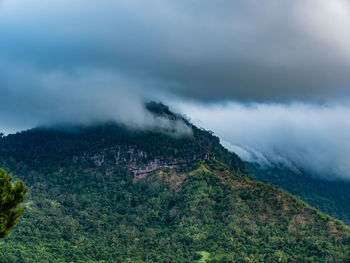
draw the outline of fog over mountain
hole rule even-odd
[[[159,100],[177,107],[194,119],[202,122],[204,128],[212,129],[245,157],[253,158],[252,151],[258,151],[261,158],[284,160],[328,177],[349,178],[349,134],[350,59],[350,2],[346,0],[308,0],[284,1],[272,0],[260,1],[254,0],[184,1],[153,0],[149,1],[125,0],[120,1],[64,0],[41,1],[37,0],[0,0],[0,131],[7,133],[37,126],[61,123],[89,123],[113,120],[137,128],[147,128],[166,124],[165,120],[152,119],[144,108],[144,101]]]
[[[350,106],[345,104],[325,105],[299,103],[281,104],[251,104],[229,103],[224,105],[219,104],[207,105],[180,104],[176,106],[179,110],[190,116],[192,121],[201,126],[214,131],[220,137],[227,148],[237,153],[245,160],[258,163],[265,166],[282,165],[295,170],[301,169],[307,172],[329,179],[339,178],[350,180],[350,165],[349,161],[350,151],[350,143],[349,139],[350,129]]]

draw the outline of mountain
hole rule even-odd
[[[341,220],[348,225],[350,225],[350,182],[345,180],[328,180],[304,171],[301,169],[298,170],[289,168],[282,165],[273,164],[269,166],[262,166],[256,163],[246,163],[248,170],[249,176],[260,181],[265,182],[272,183],[292,194],[296,196],[307,203],[323,212]]]
[[[46,128],[38,128],[0,138],[0,166],[25,182],[28,188],[27,199],[24,204],[24,213],[15,229],[6,239],[1,241],[0,262],[100,262],[327,262],[346,262],[350,260],[350,229],[341,222],[311,207],[294,196],[272,185],[259,182],[249,177],[245,163],[235,154],[225,149],[211,132],[199,129],[161,104],[152,103],[147,105],[148,111],[156,117],[168,119],[168,125],[159,129],[135,130],[113,123],[100,124],[93,126],[65,126]],[[179,122],[189,127],[191,133],[178,134],[178,130],[174,128]]]

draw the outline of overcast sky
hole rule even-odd
[[[345,165],[350,155],[350,146],[345,142],[349,142],[350,60],[350,2],[346,0],[234,0],[181,0],[177,1],[157,0],[142,1],[130,0],[111,1],[107,0],[0,0],[0,131],[8,133],[40,125],[61,122],[86,123],[94,121],[114,120],[134,126],[157,125],[155,120],[151,120],[143,108],[143,101],[161,100],[201,122],[205,128],[210,128],[244,156],[243,147],[268,153],[279,151],[282,159],[297,161],[296,153],[300,148],[309,158],[310,167],[314,169],[319,157],[310,153],[322,152],[323,158],[335,161],[342,155],[342,161],[332,173],[339,177],[350,177],[350,167]],[[207,114],[197,114],[199,109]]]
[[[322,106],[308,103],[290,103],[286,104],[274,103],[260,103],[246,104],[236,103],[216,104],[210,105],[179,102],[175,107],[190,117],[192,122],[199,126],[214,131],[220,137],[223,144],[246,160],[259,163],[267,167],[278,164],[296,171],[304,171],[330,179],[337,178],[350,179],[350,164],[349,160],[350,152],[350,142],[349,138],[350,130],[350,106],[335,104]]]

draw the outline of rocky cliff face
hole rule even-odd
[[[17,178],[21,178],[29,188],[24,215],[18,226],[6,242],[1,243],[0,262],[78,262],[194,262],[204,254],[208,256],[208,262],[349,262],[350,231],[341,222],[323,214],[274,186],[258,182],[248,177],[243,163],[238,156],[227,151],[213,134],[192,126],[193,135],[185,137],[173,137],[158,131],[132,131],[114,124],[104,124],[96,127],[77,127],[73,129],[36,129],[0,138],[0,165]],[[156,107],[157,114],[170,114],[165,109]]]
[[[209,132],[196,127],[183,118],[170,112],[166,106],[162,105],[152,104],[149,111],[163,118],[168,118],[169,122],[180,120],[191,129],[192,133],[182,136],[171,136],[168,132],[160,130],[132,130],[114,123],[107,123],[89,127],[39,128],[0,138],[0,162],[2,154],[8,162],[10,155],[12,160],[34,168],[46,166],[52,172],[58,170],[64,170],[73,165],[89,162],[100,167],[106,165],[110,168],[114,166],[123,166],[132,170],[136,176],[153,171],[158,168],[183,164],[196,160],[218,159],[226,163],[232,170],[246,173],[246,168],[244,163],[236,154],[228,152],[220,143],[219,138]]]
[[[85,152],[81,156],[75,155],[72,158],[72,162],[75,164],[88,161],[93,163],[99,167],[106,164],[113,170],[121,167],[129,169],[134,174],[134,181],[143,178],[159,169],[171,168],[175,168],[179,166],[185,166],[194,161],[202,161],[214,159],[216,158],[208,153],[202,154],[194,154],[188,157],[171,157],[173,158],[166,157],[148,158],[152,155],[146,151],[141,149],[136,146],[129,146],[126,145],[122,146],[117,146],[92,153]],[[184,150],[174,149],[175,156],[180,152]],[[61,172],[65,169],[61,167]]]

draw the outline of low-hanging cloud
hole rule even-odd
[[[215,2],[207,0],[151,1],[125,0],[118,1],[96,0],[1,0],[0,8],[0,131],[11,132],[39,125],[54,124],[63,122],[86,123],[113,120],[138,128],[169,126],[166,120],[150,117],[143,105],[144,101],[161,99],[166,102],[191,100],[195,101],[189,114],[203,118],[205,128],[211,128],[243,155],[257,158],[261,161],[280,161],[295,163],[312,171],[344,178],[349,178],[349,167],[346,157],[350,154],[348,141],[349,125],[345,117],[349,115],[349,106],[340,106],[350,99],[350,66],[350,2],[346,0],[325,1],[321,0],[239,0],[235,1],[219,0]],[[201,114],[196,112],[197,103],[219,103],[233,101],[254,103],[248,107],[241,104],[230,104],[220,109],[215,107],[201,108]],[[176,125],[170,124],[171,129],[187,130],[182,124]],[[329,107],[319,106],[331,101],[336,105]],[[302,101],[292,105],[291,101]]]
[[[107,70],[88,70],[75,70],[67,74],[56,72],[45,74],[28,68],[18,69],[9,69],[10,64],[0,65],[1,81],[6,84],[1,89],[3,103],[0,103],[1,132],[10,133],[15,131],[34,127],[61,124],[81,124],[86,125],[108,121],[114,121],[134,129],[158,129],[170,132],[174,135],[191,135],[191,130],[182,120],[172,121],[163,116],[155,116],[145,109],[144,99],[148,96],[142,96],[139,90],[137,81],[132,81]]]
[[[189,115],[197,125],[213,130],[230,150],[234,151],[247,161],[257,162],[263,165],[283,165],[293,169],[300,169],[328,179],[345,179],[350,180],[350,142],[349,138],[350,130],[350,104],[336,105],[323,105],[298,103],[284,104],[252,104],[248,105],[237,103],[231,103],[224,105],[199,105],[178,103],[174,106],[184,113]]]

